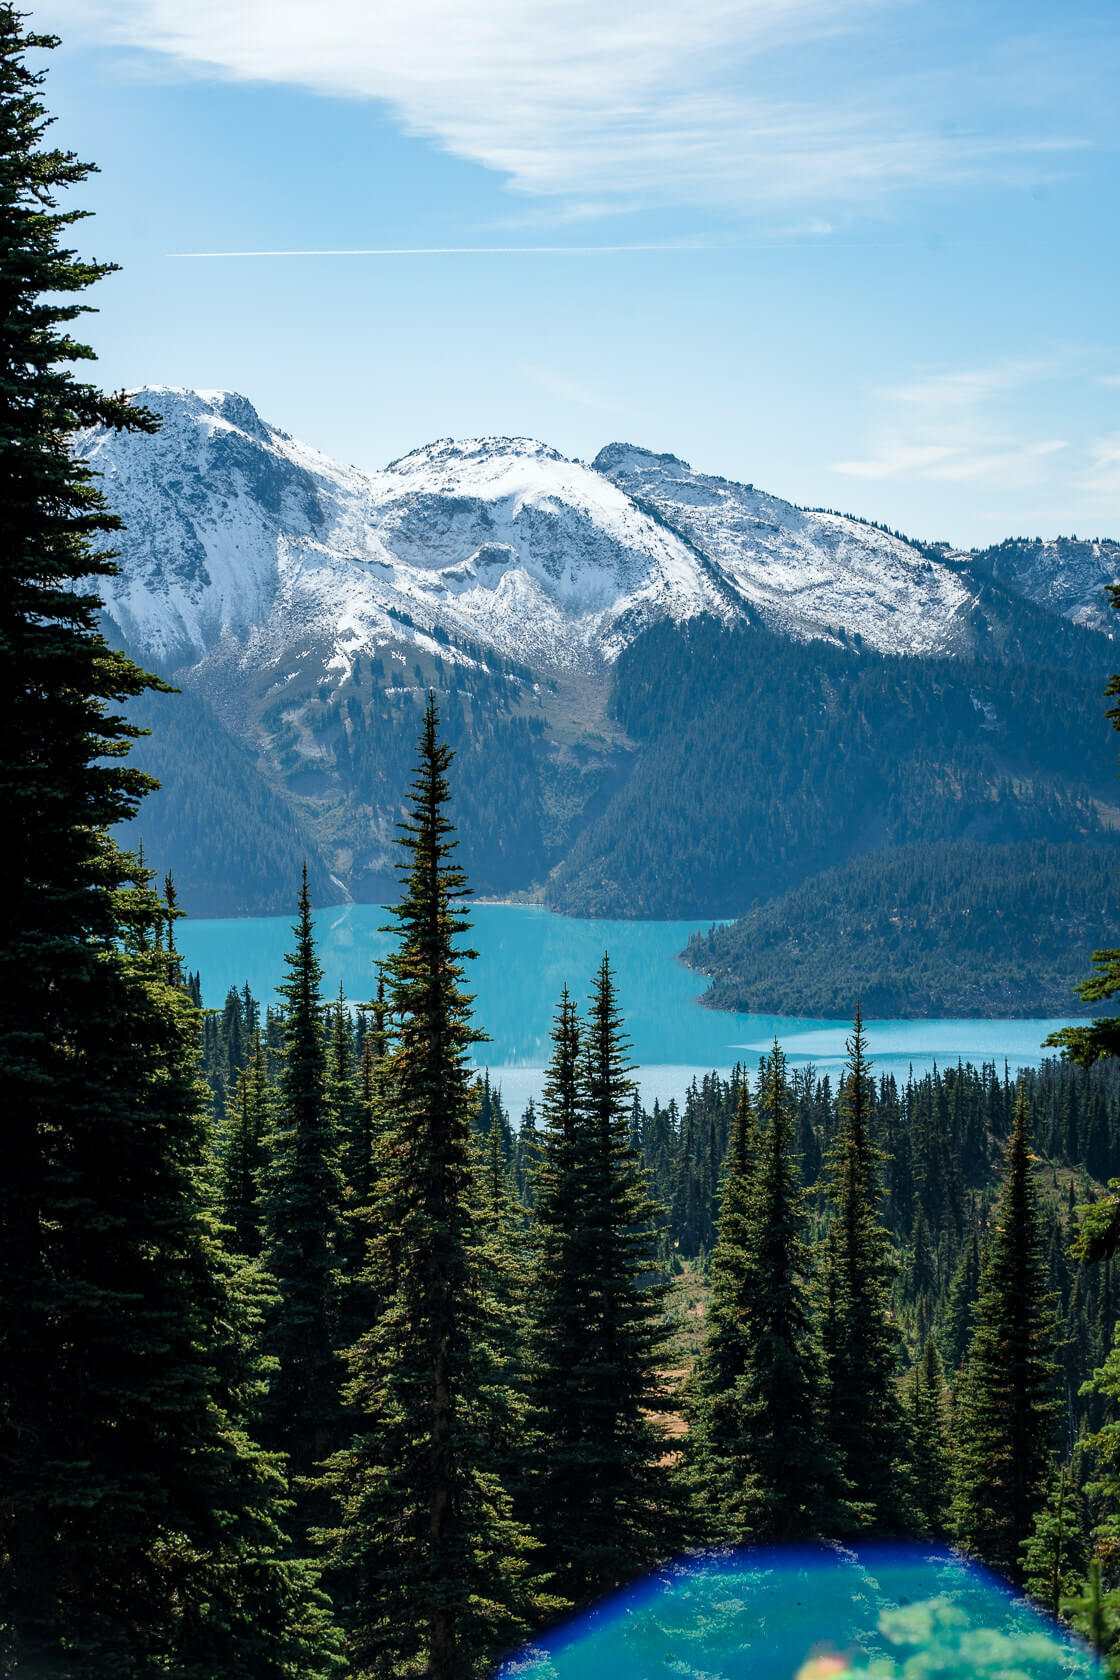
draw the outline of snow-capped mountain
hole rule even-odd
[[[1110,540],[1092,540],[1061,537],[1051,541],[1011,539],[970,556],[974,570],[985,572],[1017,594],[1072,621],[1112,633],[1114,620],[1106,589],[1120,578],[1120,543]]]
[[[797,739],[773,736],[774,716],[796,717],[808,669],[833,673],[813,717],[836,736],[828,756],[865,758],[843,785],[872,801],[826,825],[840,857],[897,822],[928,821],[931,786],[949,834],[1079,835],[1104,795],[1065,760],[1048,782],[1008,771],[1017,750],[1000,658],[1026,671],[1013,707],[1042,741],[1056,691],[1073,716],[1083,666],[1107,668],[1107,645],[1052,615],[1081,620],[1120,553],[1118,546],[1010,544],[971,557],[912,543],[856,519],[803,510],[750,486],[700,474],[675,457],[612,443],[589,466],[530,439],[436,441],[371,474],[333,461],[268,423],[237,394],[152,388],[135,395],[163,418],[157,436],[90,431],[76,440],[121,519],[119,576],[104,581],[111,636],[174,678],[180,693],[139,704],[136,760],[163,784],[140,818],[148,856],[174,873],[194,913],[266,912],[287,905],[301,861],[309,859],[319,895],[379,900],[394,887],[394,836],[408,785],[421,706],[434,689],[458,768],[456,815],[464,866],[481,892],[532,891],[591,914],[722,914],[820,864],[816,777],[801,819],[770,804],[796,796],[759,765],[788,750],[796,784]],[[845,641],[907,657],[883,677],[876,720],[849,731],[845,697],[863,665]],[[719,778],[719,739],[734,739],[753,800],[722,808],[727,829],[714,825],[706,794]],[[927,659],[942,652],[982,658],[996,651],[990,681],[963,671],[943,729],[927,690],[957,681]],[[763,850],[742,881],[712,883],[757,841]],[[617,658],[648,627],[657,629],[652,658]],[[893,730],[897,712],[928,718],[915,736]],[[719,633],[723,626],[768,626],[780,639]],[[754,671],[778,710],[747,700]],[[715,746],[687,723],[709,711]],[[642,851],[640,866],[618,861],[624,838]],[[676,836],[695,835],[684,876]],[[762,759],[748,719],[764,714]],[[686,638],[671,628],[705,618]]]
[[[89,431],[75,445],[101,474],[110,505],[122,516],[121,576],[106,586],[106,607],[133,647],[170,665],[193,665],[209,655],[271,668],[297,640],[312,638],[329,665],[342,670],[355,652],[404,638],[428,649],[468,642],[544,671],[600,668],[650,622],[712,614],[724,620],[757,619],[798,638],[843,630],[884,651],[924,654],[953,649],[977,593],[968,573],[872,526],[833,514],[806,512],[752,487],[702,475],[677,458],[612,443],[588,466],[533,440],[496,438],[430,443],[373,474],[338,464],[263,420],[244,396],[146,387],[134,395],[163,418],[157,437]]]
[[[867,643],[884,651],[924,654],[953,647],[962,620],[974,603],[975,591],[964,576],[898,537],[871,525],[837,514],[806,511],[754,487],[694,472],[686,461],[626,445],[610,444],[598,454],[593,465],[643,506],[651,508],[707,555],[762,620],[781,633],[826,634],[833,626],[860,633]]]
[[[80,435],[75,446],[102,475],[107,498],[126,523],[120,540],[121,576],[105,586],[106,607],[134,648],[167,661],[194,664],[233,639],[251,660],[268,664],[299,638],[332,639],[335,663],[393,637],[429,646],[465,639],[538,668],[574,668],[611,659],[645,624],[668,616],[678,621],[706,612],[733,619],[742,609],[689,544],[641,509],[610,479],[530,439],[489,439],[433,443],[370,475],[338,464],[265,423],[239,395],[154,389],[135,394],[164,421],[157,438],[95,431]]]

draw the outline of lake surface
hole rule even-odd
[[[793,1066],[808,1063],[834,1074],[842,1065],[849,1022],[711,1011],[695,1002],[706,986],[703,976],[683,966],[677,957],[698,923],[585,920],[559,917],[537,907],[482,904],[471,907],[478,960],[468,965],[477,1021],[492,1039],[476,1051],[480,1065],[489,1065],[515,1118],[530,1095],[537,1096],[550,1048],[549,1031],[562,986],[583,1001],[605,950],[610,954],[644,1101],[682,1095],[691,1079],[714,1068],[727,1073],[739,1061],[752,1068],[777,1035]],[[1065,1020],[885,1020],[866,1023],[875,1070],[905,1077],[959,1061],[1008,1063],[1011,1072],[1042,1060],[1041,1040]],[[283,956],[294,944],[290,917],[180,921],[176,935],[189,969],[200,971],[205,1005],[220,1007],[230,986],[248,984],[261,1002],[272,1001],[284,973]],[[372,995],[376,962],[393,949],[393,936],[379,931],[388,918],[380,906],[350,905],[317,912],[315,922],[327,996],[337,994],[340,984],[347,999],[356,1004]]]
[[[746,1549],[671,1566],[560,1628],[500,1669],[498,1680],[622,1680],[826,1680],[916,1680],[920,1676],[954,1680],[1101,1680],[1102,1670],[1078,1640],[1026,1604],[986,1570],[929,1543]]]

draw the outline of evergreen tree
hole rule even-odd
[[[454,862],[447,773],[452,754],[439,740],[437,707],[428,698],[408,816],[401,828],[403,898],[394,909],[399,943],[389,965],[390,1008],[398,1025],[392,1061],[392,1101],[382,1132],[378,1197],[381,1219],[370,1243],[364,1280],[382,1306],[377,1319],[347,1353],[354,1441],[332,1459],[328,1480],[338,1506],[337,1525],[322,1537],[342,1596],[355,1676],[425,1674],[432,1680],[460,1680],[479,1673],[524,1630],[535,1605],[528,1574],[529,1542],[514,1518],[495,1447],[508,1413],[501,1362],[502,1332],[483,1278],[486,1256],[472,1163],[470,1049],[478,1040],[463,982],[467,952],[454,943],[470,926],[461,908],[468,884]]]
[[[222,1129],[218,1177],[220,1218],[229,1231],[232,1251],[251,1257],[261,1254],[261,1187],[267,1164],[272,1105],[265,1054],[258,1031],[254,1033],[248,1063],[242,1068]]]
[[[201,1026],[171,947],[168,906],[159,902],[141,865],[111,847],[106,830],[131,815],[151,780],[121,762],[133,730],[115,708],[156,684],[101,639],[95,581],[113,573],[112,556],[95,542],[117,526],[69,444],[82,425],[153,430],[152,418],[75,380],[66,365],[92,354],[68,335],[82,292],[108,270],[67,250],[62,241],[80,213],[59,210],[58,194],[90,173],[75,156],[43,145],[48,120],[24,54],[57,45],[53,38],[24,32],[21,16],[6,3],[0,7],[0,565],[0,771],[10,869],[0,904],[0,1085],[5,1101],[4,1170],[0,1178],[0,1672],[46,1680],[143,1680],[160,1673],[182,1680],[309,1679],[331,1668],[330,1639],[305,1572],[279,1561],[282,1485],[275,1466],[250,1440],[262,1377],[253,1347],[256,1307],[240,1271],[223,1252],[211,1213],[210,1142],[196,1059]]]
[[[949,1502],[950,1463],[948,1441],[947,1398],[943,1370],[934,1339],[929,1337],[911,1376],[908,1397],[912,1495],[921,1531],[934,1535],[944,1534]]]
[[[1103,1365],[1092,1373],[1082,1390],[1107,1406],[1106,1419],[1096,1431],[1089,1434],[1083,1443],[1088,1450],[1092,1473],[1084,1489],[1092,1510],[1098,1518],[1092,1532],[1094,1548],[1105,1561],[1110,1574],[1114,1577],[1120,1557],[1120,1405],[1120,1341],[1115,1341]]]
[[[588,1550],[574,1568],[595,1595],[618,1584],[664,1555],[670,1532],[663,1432],[650,1416],[667,1408],[660,1368],[666,1354],[665,1283],[658,1275],[658,1229],[664,1214],[649,1196],[647,1176],[630,1138],[631,1080],[627,1041],[608,956],[604,956],[596,976],[583,1033],[583,1109],[588,1166],[580,1197],[589,1269],[583,1283],[591,1302],[591,1337],[582,1362],[593,1367],[587,1394],[587,1439],[592,1469]],[[570,1568],[562,1590],[573,1580]]]
[[[1068,1466],[1062,1464],[1052,1474],[1046,1500],[1039,1510],[1031,1533],[1022,1550],[1021,1565],[1024,1589],[1056,1619],[1059,1615],[1063,1600],[1075,1594],[1085,1574],[1087,1558],[1084,1511],[1080,1496],[1073,1484]]]
[[[537,1257],[533,1291],[532,1415],[538,1443],[533,1499],[552,1593],[578,1605],[619,1584],[662,1555],[668,1541],[662,1435],[647,1415],[664,1404],[657,1369],[664,1348],[663,1287],[656,1279],[657,1217],[630,1134],[631,1084],[609,962],[605,957],[596,979],[589,1019],[581,1033],[576,1009],[565,989],[553,1028],[553,1053],[541,1106],[545,1124],[535,1184]]]
[[[591,1259],[582,1206],[588,1167],[587,1129],[582,1105],[580,1028],[577,1008],[565,986],[551,1032],[553,1051],[545,1076],[541,1107],[544,1128],[538,1135],[538,1159],[534,1177],[534,1260],[531,1299],[530,1415],[535,1429],[532,1497],[536,1532],[543,1538],[545,1562],[554,1580],[571,1576],[580,1551],[591,1472],[585,1460],[588,1423],[586,1362],[591,1316],[584,1281]],[[582,1581],[571,1580],[569,1598],[586,1590]]]
[[[945,1365],[950,1374],[955,1373],[965,1359],[972,1331],[973,1312],[980,1286],[981,1260],[979,1241],[974,1229],[967,1239],[949,1286],[947,1306],[941,1332],[941,1350]]]
[[[1062,1598],[1061,1609],[1063,1616],[1068,1617],[1075,1631],[1082,1636],[1101,1659],[1105,1659],[1115,1650],[1120,1631],[1120,1589],[1104,1590],[1102,1579],[1102,1560],[1094,1555],[1089,1562],[1086,1580],[1082,1584],[1082,1593]],[[1115,1671],[1115,1658],[1106,1664],[1108,1671]]]
[[[512,1170],[505,1157],[505,1140],[501,1110],[495,1106],[492,1110],[488,1137],[479,1145],[476,1172],[477,1223],[476,1256],[489,1331],[484,1350],[490,1365],[488,1431],[495,1469],[504,1487],[513,1497],[514,1514],[527,1519],[530,1507],[528,1434],[529,1240]]]
[[[754,1535],[783,1539],[836,1532],[852,1523],[852,1512],[844,1503],[838,1455],[825,1434],[828,1382],[812,1310],[808,1252],[804,1236],[805,1210],[792,1143],[795,1120],[784,1055],[776,1042],[760,1071],[757,1098],[761,1122],[756,1194],[753,1198],[748,1238],[755,1283],[750,1359],[741,1382],[742,1413],[750,1441],[748,1474],[744,1490],[744,1523]]]
[[[752,1243],[752,1224],[757,1148],[756,1126],[747,1081],[742,1080],[723,1174],[716,1239],[710,1263],[710,1293],[705,1322],[705,1337],[688,1397],[689,1430],[685,1446],[687,1472],[701,1538],[739,1544],[751,1538],[742,1494],[750,1466],[750,1443],[743,1420],[741,1386],[752,1357],[754,1339],[752,1321],[757,1281]]]
[[[906,1432],[897,1381],[901,1336],[890,1314],[890,1292],[895,1266],[890,1236],[878,1218],[882,1195],[879,1168],[880,1154],[870,1135],[874,1093],[859,1010],[847,1045],[848,1061],[838,1100],[838,1130],[826,1158],[826,1194],[832,1215],[824,1250],[825,1291],[828,1305],[822,1330],[827,1372],[827,1428],[860,1520],[879,1531],[899,1531],[909,1526],[912,1514],[905,1480]]]
[[[532,1208],[535,1201],[535,1180],[540,1157],[540,1140],[537,1122],[537,1110],[531,1096],[523,1112],[515,1148],[515,1177],[519,1193],[526,1207]]]
[[[389,1015],[383,967],[379,963],[376,994],[364,1011],[365,1027],[350,1109],[350,1128],[343,1141],[342,1164],[345,1186],[345,1229],[343,1239],[346,1273],[346,1284],[342,1306],[340,1339],[345,1347],[351,1345],[372,1322],[380,1306],[365,1277],[370,1243],[380,1224],[378,1189],[384,1129],[390,1108],[392,1078]]]
[[[1053,1300],[1047,1290],[1046,1262],[1037,1195],[1031,1176],[1029,1117],[1025,1096],[1019,1093],[1003,1181],[979,1295],[955,1422],[956,1448],[952,1521],[954,1534],[965,1549],[1015,1579],[1020,1579],[1020,1552],[1042,1501],[1060,1408],[1057,1392],[1057,1346]]]
[[[294,950],[285,959],[288,975],[280,990],[285,1001],[284,1042],[267,1189],[262,1205],[265,1230],[264,1260],[278,1293],[268,1324],[265,1348],[277,1363],[266,1406],[271,1444],[286,1452],[297,1494],[297,1530],[300,1536],[318,1508],[304,1483],[336,1442],[340,1416],[340,1388],[343,1372],[338,1356],[342,1184],[333,1111],[329,1099],[320,966],[316,951],[306,867],[299,894]]]

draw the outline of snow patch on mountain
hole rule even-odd
[[[782,634],[805,638],[845,632],[884,652],[929,655],[965,644],[982,571],[1065,616],[1095,623],[1103,585],[1120,572],[1117,544],[1005,544],[981,556],[937,555],[856,519],[801,508],[749,485],[698,472],[681,458],[622,443],[608,444],[590,466],[529,438],[437,439],[371,474],[342,465],[263,420],[248,399],[234,393],[149,387],[133,394],[163,420],[156,437],[94,429],[77,436],[76,449],[101,474],[109,503],[122,518],[120,577],[105,581],[105,606],[133,648],[171,668],[207,661],[243,671],[291,666],[297,642],[335,674],[346,671],[356,654],[410,641],[449,660],[473,660],[469,644],[543,671],[603,669],[649,623],[713,613],[725,622],[760,621]]]
[[[120,539],[121,576],[105,585],[106,608],[133,646],[165,661],[195,662],[234,642],[245,660],[279,658],[294,635],[343,636],[352,647],[380,645],[387,637],[443,635],[476,641],[533,666],[574,668],[609,660],[648,622],[712,612],[730,620],[736,613],[689,546],[594,470],[527,439],[439,440],[370,475],[341,465],[265,423],[243,396],[160,388],[133,393],[163,419],[158,437],[93,430],[79,435],[75,447],[101,475],[109,502],[126,523]]]
[[[772,628],[786,634],[823,634],[837,627],[884,652],[929,654],[952,648],[976,596],[967,579],[899,538],[857,520],[834,514],[808,512],[752,486],[694,472],[686,461],[623,444],[611,444],[600,452],[593,465],[641,505],[652,509],[715,562],[746,603]]]
[[[991,575],[1014,592],[1077,623],[1114,634],[1116,620],[1107,595],[1108,587],[1120,580],[1120,543],[1108,539],[1088,540],[1070,536],[1044,542],[1040,539],[1010,539],[968,557],[976,568]]]

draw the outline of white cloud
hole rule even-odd
[[[1024,140],[945,124],[945,88],[931,94],[924,66],[906,79],[861,85],[812,58],[813,48],[855,31],[873,18],[906,11],[906,0],[640,0],[316,0],[97,0],[45,0],[37,20],[75,38],[140,49],[185,67],[203,66],[230,78],[291,84],[328,95],[388,101],[411,131],[499,172],[522,192],[591,209],[670,202],[744,209],[860,204],[916,183],[1001,175],[1073,141],[1038,135],[1037,114]],[[774,53],[796,48],[794,76],[773,73]]]
[[[1039,361],[1009,361],[992,365],[939,371],[872,394],[891,412],[872,438],[868,457],[835,461],[830,467],[834,472],[866,479],[895,479],[985,485],[995,489],[1018,490],[1038,485],[1047,472],[1046,462],[1070,447],[1068,439],[1024,436],[1023,420],[1008,412],[1006,398],[1046,379],[1055,371],[1050,363]]]
[[[580,406],[602,411],[610,411],[614,406],[590,387],[548,368],[533,364],[523,364],[518,370],[527,380],[563,400]]]
[[[1078,487],[1089,494],[1091,501],[1098,507],[1120,512],[1120,432],[1115,432],[1095,440],[1090,449],[1090,464],[1078,481]]]
[[[925,376],[905,385],[880,389],[878,396],[928,411],[944,411],[972,407],[1000,393],[1018,388],[1044,374],[1049,366],[1045,363],[1012,361],[990,366],[944,371]]]

